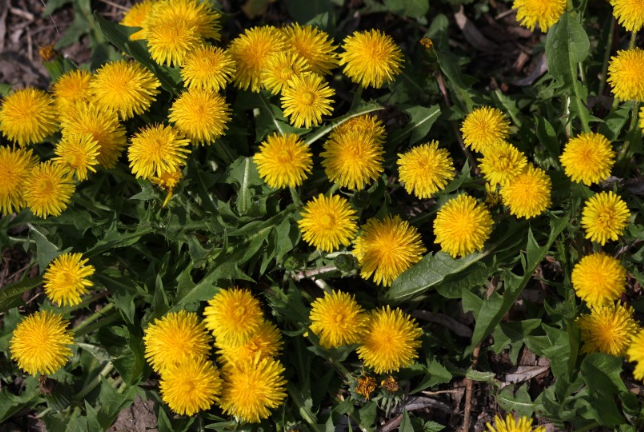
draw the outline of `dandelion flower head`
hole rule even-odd
[[[31,171],[38,164],[38,157],[34,155],[32,150],[4,146],[0,146],[0,172],[3,174],[0,177],[0,214],[5,215],[11,214],[14,210],[19,211],[26,206],[23,195],[23,191],[28,177]]]
[[[384,150],[382,144],[377,143],[369,136],[358,131],[354,131],[332,136],[324,145],[324,151],[320,154],[326,174],[330,181],[337,182],[340,186],[355,190],[361,190],[380,176],[384,170],[383,163]]]
[[[187,156],[190,152],[189,146],[190,141],[186,139],[173,127],[156,124],[146,126],[134,135],[131,140],[131,144],[128,150],[128,156],[132,173],[138,178],[148,178],[157,177],[167,172],[177,172],[186,162]]]
[[[613,15],[626,30],[632,32],[638,32],[644,25],[644,3],[637,0],[613,0],[610,2],[613,7]]]
[[[254,155],[254,161],[257,166],[259,175],[271,188],[279,188],[300,186],[310,173],[313,165],[311,149],[296,135],[291,133],[281,134],[275,133],[268,136],[266,140],[260,144],[259,152]]]
[[[494,185],[504,185],[510,182],[525,170],[528,162],[526,156],[514,146],[508,143],[503,142],[492,146],[486,149],[484,156],[479,161],[479,167],[486,181]]]
[[[306,243],[325,252],[332,252],[343,246],[348,246],[355,236],[358,228],[356,223],[357,219],[356,211],[352,209],[348,201],[344,198],[338,195],[327,197],[321,194],[305,204],[301,212],[302,219],[297,222],[302,233],[302,237]]]
[[[147,42],[150,55],[154,61],[161,65],[174,66],[181,66],[184,62],[187,56],[200,44],[201,40],[194,27],[189,22],[174,18],[172,14],[168,15],[159,12],[153,14],[153,17],[147,20],[145,31],[145,37]],[[162,3],[172,3],[170,0]],[[157,9],[164,9],[160,7]]]
[[[173,0],[169,1],[161,1],[155,2],[152,9],[143,26],[146,31],[150,26],[154,26],[158,21],[169,22],[185,22],[188,28],[194,29],[196,35],[199,40],[212,39],[217,41],[221,38],[220,14],[210,6],[210,2],[201,0]]]
[[[567,176],[571,178],[574,182],[581,182],[587,186],[598,183],[608,178],[615,161],[615,154],[611,144],[605,136],[599,133],[585,132],[570,140],[566,146],[560,158],[562,165]]]
[[[322,116],[329,115],[333,112],[332,97],[336,92],[328,86],[321,76],[310,72],[295,75],[289,80],[288,84],[282,91],[281,104],[284,114],[292,125],[298,128],[302,127],[309,128],[313,126],[318,126],[322,121]]]
[[[494,420],[494,428],[490,423],[486,423],[487,428],[487,432],[546,432],[545,427],[541,426],[533,428],[532,426],[533,420],[522,415],[518,420],[511,414],[508,414],[505,420],[501,417],[497,415]]]
[[[310,327],[311,331],[320,336],[320,345],[325,348],[334,348],[359,343],[365,331],[368,320],[368,316],[363,309],[356,301],[353,295],[337,291],[330,293],[326,292],[324,297],[316,299],[311,305],[310,319],[311,323]]]
[[[644,101],[644,81],[641,76],[644,76],[644,51],[638,48],[627,50],[622,50],[618,51],[616,56],[611,57],[608,69],[608,77],[607,81],[611,87],[613,94],[621,100],[626,101],[631,100]]]
[[[88,259],[83,259],[82,253],[65,253],[55,258],[49,265],[43,276],[45,293],[50,300],[62,306],[68,305],[73,306],[81,303],[81,296],[88,293],[88,288],[94,285],[89,278],[94,274],[95,270],[93,266],[88,264]]]
[[[544,170],[537,168],[530,164],[527,169],[517,176],[509,183],[502,187],[500,193],[504,204],[510,209],[510,213],[516,217],[529,219],[537,216],[544,212],[551,204],[551,180]]]
[[[248,341],[259,328],[264,320],[259,301],[246,289],[233,288],[231,289],[222,289],[208,302],[208,306],[204,309],[205,324],[215,337],[217,343],[229,346],[239,346]]]
[[[235,346],[231,346],[217,342],[215,345],[219,348],[218,353],[222,362],[226,364],[253,361],[257,356],[259,359],[276,357],[280,352],[283,344],[280,330],[272,323],[268,321],[263,321],[248,341],[241,345]]]
[[[63,166],[47,161],[39,164],[32,169],[28,178],[24,191],[24,198],[27,205],[33,214],[39,217],[45,218],[50,215],[59,216],[67,207],[75,190],[75,185],[71,177],[69,169]]]
[[[305,59],[297,54],[292,52],[279,52],[271,55],[268,59],[266,66],[261,75],[261,85],[272,93],[276,95],[281,93],[283,89],[287,87],[292,77],[299,76],[304,72],[308,71],[309,67]]]
[[[368,114],[353,117],[341,124],[331,131],[330,138],[331,138],[351,132],[358,132],[371,138],[378,144],[384,144],[387,135],[382,121],[378,117]]]
[[[510,124],[503,112],[496,108],[484,106],[476,109],[466,116],[462,124],[461,130],[464,143],[473,150],[478,152],[483,153],[492,146],[505,142],[509,134],[509,128]]]
[[[636,363],[633,373],[634,378],[640,380],[644,380],[644,330],[640,330],[632,339],[631,343],[628,348],[626,354],[628,361]]]
[[[162,399],[176,414],[191,416],[201,411],[208,410],[221,394],[222,382],[219,372],[213,363],[202,357],[197,358],[187,358],[168,367],[161,376],[159,385]]]
[[[13,91],[0,102],[0,131],[5,137],[21,146],[25,146],[29,144],[37,144],[43,142],[46,137],[56,132],[58,128],[57,116],[52,99],[46,92],[33,88],[26,88],[21,90]]]
[[[143,28],[147,18],[157,1],[158,0],[144,0],[135,4],[125,13],[123,18],[120,22],[121,25],[129,27],[136,27]],[[130,40],[140,40],[145,38],[145,30],[142,29],[130,35]]]
[[[372,29],[365,31],[357,31],[345,38],[342,45],[343,51],[340,55],[339,64],[344,66],[343,73],[353,82],[368,87],[380,88],[386,83],[393,82],[402,69],[403,59],[403,54],[392,38],[379,30]]]
[[[87,102],[91,100],[90,81],[93,75],[88,70],[78,69],[63,74],[52,86],[52,92],[56,109],[59,115],[63,116],[66,111],[74,108],[78,102]]]
[[[269,59],[273,54],[284,51],[286,47],[284,37],[281,31],[274,27],[270,26],[247,28],[244,33],[233,40],[229,48],[229,52],[236,64],[237,69],[235,79],[235,84],[237,88],[244,90],[250,89],[253,92],[259,92],[260,88],[262,71],[266,68]]]
[[[333,44],[330,36],[325,32],[311,25],[306,25],[302,26],[297,23],[293,23],[288,26],[283,28],[282,31],[285,37],[287,48],[305,59],[312,72],[322,75],[328,75],[332,73],[331,71],[338,66],[338,56],[336,52],[337,47]]]
[[[572,284],[578,297],[585,301],[590,306],[599,306],[619,299],[625,291],[626,283],[626,270],[618,260],[602,252],[598,252],[584,257],[574,266],[571,277]]]
[[[566,10],[566,0],[515,0],[513,4],[513,9],[517,9],[516,21],[533,32],[537,24],[543,33],[547,32],[549,28],[557,22]]]
[[[415,147],[403,154],[398,154],[398,161],[400,181],[402,182],[406,191],[421,199],[428,198],[445,187],[455,176],[453,162],[447,150],[438,148],[439,143],[435,141]]]
[[[61,140],[56,146],[54,151],[56,155],[53,159],[54,162],[68,168],[73,175],[80,181],[86,180],[89,176],[89,172],[96,172],[95,166],[98,165],[98,159],[100,148],[98,143],[91,134],[65,134]]]
[[[228,83],[233,81],[235,74],[235,63],[229,53],[223,49],[209,45],[202,45],[190,53],[187,57],[181,68],[181,76],[187,88],[195,88],[213,91],[219,91],[224,89]]]
[[[581,339],[583,343],[581,351],[583,353],[599,352],[616,356],[625,355],[632,339],[640,329],[633,317],[634,312],[632,308],[623,306],[619,303],[592,307],[589,314],[583,314],[575,320],[581,331]]]
[[[210,144],[223,135],[228,128],[227,124],[231,119],[231,110],[224,97],[218,93],[210,90],[191,88],[183,93],[173,104],[170,109],[169,120],[174,123],[177,129],[189,139],[200,144]]]
[[[610,191],[598,193],[586,201],[582,214],[582,219],[581,224],[586,233],[586,238],[603,245],[610,240],[615,241],[622,234],[628,223],[630,212],[621,197]]]

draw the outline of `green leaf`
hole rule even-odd
[[[428,13],[430,4],[429,5],[429,0],[385,0],[384,5],[389,11],[395,14],[415,18],[419,18],[424,16]]]
[[[26,292],[42,284],[42,280],[41,276],[36,278],[26,279],[0,289],[0,313],[5,312],[12,308],[23,304],[24,302],[20,296]]]
[[[46,231],[41,228],[37,228],[29,223],[30,232],[30,236],[35,242],[37,251],[36,256],[39,267],[39,271],[43,273],[51,261],[60,254],[59,248],[48,240],[46,236]]]
[[[330,15],[333,13],[333,6],[330,0],[309,0],[305,1],[297,0],[286,0],[286,6],[289,13],[294,19],[297,22],[301,24],[305,24],[318,15],[326,13]]]
[[[535,404],[530,397],[527,390],[527,385],[522,385],[513,394],[512,386],[504,387],[496,396],[495,400],[506,412],[515,412],[519,415],[528,417],[532,417],[535,410]]]
[[[427,108],[426,107],[418,106],[404,110],[410,117],[410,123],[404,128],[391,134],[390,142],[394,144],[399,144],[409,136],[409,143],[413,144],[423,139],[429,132],[433,124],[437,120],[441,113],[440,107],[438,105],[434,105]]]
[[[372,112],[384,109],[382,106],[374,102],[362,102],[348,113],[331,121],[331,123],[319,128],[315,131],[305,137],[305,142],[309,145],[318,140],[345,122],[352,118]]]
[[[407,410],[404,410],[402,420],[400,424],[399,431],[400,432],[414,432],[415,430],[412,424],[409,414]]]
[[[604,426],[616,426],[625,422],[625,420],[614,402],[615,396],[621,392],[628,392],[620,375],[622,371],[623,358],[616,357],[601,353],[592,353],[585,358],[580,367],[581,373],[585,379],[588,387],[588,395],[590,403],[590,411],[594,419],[600,424]]]
[[[465,75],[461,72],[462,68],[458,63],[458,57],[448,52],[443,52],[437,49],[434,50],[440,69],[449,81],[456,94],[456,101],[458,101],[461,106],[462,111],[469,112],[473,110],[475,105],[472,98],[471,89],[472,84],[475,80],[471,77]]]
[[[590,42],[588,37],[583,27],[580,23],[578,17],[573,17],[568,13],[564,13],[556,24],[551,27],[548,33],[546,43],[546,56],[549,72],[560,85],[568,87],[572,86],[578,75],[577,68],[578,63],[583,62],[589,54]]]
[[[252,187],[263,185],[263,181],[260,177],[252,157],[240,157],[230,166],[227,173],[226,182],[237,185],[237,196],[236,203],[237,209],[241,215],[247,214],[252,206],[252,198],[254,194]]]
[[[560,154],[560,147],[556,132],[548,120],[541,116],[536,116],[536,122],[537,126],[536,131],[539,141],[546,149],[552,157],[553,161],[558,164]]]

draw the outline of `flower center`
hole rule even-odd
[[[306,91],[301,94],[300,99],[301,103],[305,105],[309,105],[309,106],[313,104],[315,100],[315,96],[312,92],[308,91]]]

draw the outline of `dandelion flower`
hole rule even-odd
[[[127,145],[125,128],[119,123],[117,114],[91,103],[81,103],[76,106],[73,115],[67,115],[63,118],[62,125],[62,135],[65,140],[67,136],[78,136],[91,135],[93,139],[98,145],[98,151],[97,160],[100,165],[109,169],[114,167],[122,152]]]
[[[262,359],[258,357],[250,361],[236,363],[224,369],[224,380],[220,406],[224,412],[246,422],[257,423],[270,416],[270,409],[276,408],[281,405],[286,397],[285,385],[286,381],[283,376],[284,368],[279,361],[269,358]]]
[[[325,252],[333,252],[343,246],[348,246],[354,238],[358,228],[356,223],[357,217],[356,213],[345,198],[336,195],[327,197],[322,194],[315,197],[304,206],[301,212],[302,219],[297,222],[305,242]]]
[[[248,290],[236,288],[230,289],[221,289],[209,302],[204,312],[206,326],[217,339],[217,343],[225,344],[232,347],[241,345],[248,341],[259,328],[264,320],[259,301]]]
[[[56,163],[68,168],[73,175],[80,181],[88,179],[88,171],[92,172],[96,172],[95,166],[98,164],[98,157],[100,149],[98,143],[91,134],[73,135],[75,134],[65,134],[61,140],[56,146],[54,151],[57,156],[52,159]]]
[[[326,292],[323,298],[319,298],[312,303],[310,315],[311,324],[310,328],[312,332],[320,336],[320,345],[325,348],[334,348],[346,345],[356,344],[360,341],[364,333],[368,320],[368,316],[363,309],[356,301],[353,295],[337,291],[334,291],[330,294]]]
[[[130,146],[128,150],[128,157],[132,172],[138,178],[148,178],[157,177],[167,172],[175,172],[185,165],[187,156],[190,152],[189,146],[190,141],[182,137],[174,127],[157,124],[147,126],[140,130],[132,137]]]
[[[637,0],[612,0],[611,4],[613,7],[613,15],[626,30],[630,32],[638,32],[644,25],[644,4]]]
[[[0,106],[0,130],[5,137],[21,146],[40,143],[48,136],[57,131],[58,125],[56,120],[57,116],[50,96],[42,90],[31,88],[27,88],[12,92],[3,100]]]
[[[283,343],[281,334],[278,328],[272,323],[268,321],[263,321],[250,339],[242,345],[234,346],[218,343],[216,345],[219,349],[218,353],[222,361],[227,364],[251,361],[257,357],[261,359],[277,356],[281,350]]]
[[[497,415],[494,420],[494,428],[489,422],[485,424],[488,428],[488,432],[546,432],[545,427],[539,426],[533,429],[532,424],[533,420],[522,415],[517,421],[512,414],[508,414],[505,420],[501,417]]]
[[[489,209],[495,207],[501,203],[501,197],[499,191],[500,189],[498,184],[493,184],[486,182],[485,184],[486,198],[485,202]]]
[[[259,175],[270,187],[275,188],[293,187],[301,185],[311,172],[312,164],[312,154],[309,147],[294,134],[288,133],[282,135],[275,133],[271,135],[260,145],[259,152],[254,155],[254,161],[257,166]]]
[[[343,43],[339,64],[344,66],[344,74],[353,82],[365,87],[381,88],[386,83],[393,82],[402,69],[403,57],[402,52],[391,37],[376,29],[372,29],[364,32],[357,31],[346,37]]]
[[[367,136],[374,140],[378,144],[384,144],[386,137],[386,132],[382,121],[378,117],[368,114],[357,116],[352,118],[339,125],[331,131],[330,136],[332,138],[351,132],[358,132]]]
[[[82,253],[66,253],[54,259],[49,265],[43,276],[45,293],[50,300],[62,306],[68,305],[73,306],[81,303],[81,296],[88,293],[88,288],[94,285],[92,281],[88,279],[94,274],[95,270],[93,266],[88,264],[88,259],[83,259]]]
[[[414,320],[397,308],[392,310],[388,305],[371,313],[361,346],[357,350],[358,356],[363,360],[366,366],[371,368],[378,374],[395,372],[410,365],[417,356],[417,348],[421,346],[420,338],[423,333]]]
[[[125,13],[123,18],[120,23],[121,25],[129,27],[137,27],[142,28],[154,6],[158,2],[155,0],[144,0],[135,4]],[[130,40],[140,40],[145,38],[145,31],[142,29],[130,35]]]
[[[32,150],[0,146],[0,171],[2,174],[0,177],[0,214],[5,215],[11,214],[14,210],[19,211],[26,206],[23,196],[23,191],[28,177],[32,169],[38,162],[38,157],[33,154]]]
[[[231,119],[231,110],[224,97],[215,92],[207,90],[192,88],[185,92],[175,101],[170,109],[169,120],[173,122],[179,131],[191,140],[200,144],[209,144],[221,136],[225,135],[225,131],[228,127],[227,124]]]
[[[63,320],[61,315],[48,311],[39,311],[23,319],[15,328],[10,343],[11,356],[22,370],[31,375],[44,374],[52,375],[63,367],[72,353],[69,347],[72,343],[73,337],[72,332],[67,330],[68,322]]]
[[[330,88],[320,75],[308,72],[293,76],[286,87],[282,90],[281,104],[284,114],[292,125],[299,128],[303,126],[307,128],[314,126],[318,126],[322,121],[322,116],[331,114],[333,110],[331,97],[335,94],[334,90]]]
[[[223,90],[234,78],[235,72],[235,63],[229,53],[220,48],[209,45],[204,45],[191,52],[187,57],[181,68],[181,76],[187,88],[194,88],[213,91]]]
[[[266,66],[261,75],[261,85],[272,93],[276,95],[281,93],[283,89],[287,87],[291,78],[295,76],[300,76],[302,72],[308,71],[309,67],[305,59],[301,57],[297,54],[292,52],[280,52],[271,55],[268,59]]]
[[[331,37],[325,32],[311,25],[306,25],[302,26],[296,23],[292,24],[282,29],[286,42],[287,48],[296,53],[301,57],[305,59],[312,72],[323,75],[331,74],[331,71],[338,66],[338,58],[335,45],[333,45]]]
[[[403,183],[405,190],[419,198],[429,198],[435,193],[445,188],[448,182],[452,180],[455,175],[453,163],[448,151],[445,149],[439,149],[437,140],[413,148],[404,154],[398,154],[398,161],[400,181]]]
[[[630,214],[625,202],[616,194],[611,191],[609,192],[600,192],[587,200],[582,213],[582,219],[581,223],[586,233],[586,238],[603,246],[609,240],[617,240],[619,235],[621,235],[627,225]]]
[[[209,353],[210,337],[204,325],[195,313],[182,310],[178,312],[171,312],[156,320],[146,328],[144,337],[145,351],[145,357],[155,371],[164,374],[170,367],[188,359],[195,359],[206,358]]]
[[[150,178],[151,182],[155,184],[165,191],[168,192],[162,206],[165,207],[172,197],[174,189],[179,183],[183,177],[183,173],[181,169],[175,169],[177,170],[164,172],[157,177]]]
[[[150,55],[154,61],[161,65],[176,66],[181,66],[184,62],[189,53],[195,49],[201,41],[194,27],[188,22],[181,20],[164,18],[162,19],[154,19],[148,20],[145,32],[145,37],[147,40]]]
[[[69,173],[69,169],[63,166],[48,161],[41,163],[33,168],[27,180],[24,191],[24,198],[27,205],[33,214],[39,217],[45,218],[50,215],[59,216],[67,207],[75,190],[75,186]]]
[[[618,51],[616,56],[611,57],[608,69],[608,77],[607,81],[611,86],[613,94],[618,98],[625,101],[629,100],[644,101],[644,81],[641,76],[644,76],[644,51],[638,48],[627,50],[622,50]]]
[[[150,26],[154,26],[159,22],[165,22],[169,23],[181,21],[186,23],[187,27],[194,29],[195,33],[201,42],[206,39],[220,40],[221,36],[221,27],[219,23],[220,17],[219,13],[211,7],[210,2],[201,0],[173,0],[169,1],[159,1],[153,7],[143,26],[147,30]]]
[[[150,71],[138,63],[121,60],[103,65],[96,73],[89,85],[95,97],[96,103],[100,106],[118,113],[119,117],[124,120],[130,119],[147,111],[159,92],[160,83]]]
[[[560,159],[566,175],[571,178],[574,182],[581,182],[588,186],[594,183],[598,183],[608,178],[615,161],[615,153],[612,148],[611,144],[606,137],[598,133],[587,132],[579,135],[568,142]]]
[[[516,21],[533,32],[537,24],[543,33],[547,32],[549,28],[557,22],[566,10],[566,0],[515,0],[512,7],[517,10]]]
[[[208,410],[218,398],[222,388],[222,382],[219,372],[213,363],[202,357],[197,358],[187,358],[168,367],[163,373],[159,385],[162,399],[176,414],[191,416],[203,410]]]
[[[598,306],[591,307],[590,314],[583,314],[575,320],[581,331],[581,339],[583,343],[581,351],[583,353],[599,352],[616,356],[625,355],[633,337],[638,333],[639,327],[633,317],[633,309],[619,304],[612,304],[608,305]]]
[[[525,171],[517,176],[509,183],[502,187],[500,192],[504,204],[509,207],[511,214],[519,218],[524,217],[527,219],[538,216],[546,210],[551,203],[551,180],[544,170],[530,165]]]
[[[421,240],[420,235],[415,227],[409,225],[408,221],[404,221],[398,216],[388,216],[381,220],[372,218],[367,221],[360,234],[354,243],[355,247],[353,253],[357,257],[361,270],[361,277],[366,280],[373,275],[374,282],[385,286],[390,286],[396,277],[421,260],[421,255],[427,251]]]
[[[485,106],[476,109],[466,116],[462,124],[461,130],[464,143],[473,150],[482,153],[493,146],[505,142],[509,134],[509,129],[510,123],[504,114],[499,109]]]
[[[637,362],[633,372],[634,379],[643,380],[644,378],[644,330],[640,330],[632,339],[626,353],[629,362]]]
[[[474,198],[465,194],[461,194],[447,202],[438,212],[434,224],[435,243],[439,244],[443,251],[454,257],[463,256],[481,250],[488,239],[492,230],[493,220],[488,209]]]
[[[78,102],[87,102],[91,100],[90,81],[93,75],[88,71],[80,69],[67,72],[60,77],[52,86],[52,92],[54,99],[54,103],[57,111],[62,117],[69,110],[73,110]]]
[[[362,190],[370,183],[378,178],[384,170],[383,163],[384,150],[382,144],[377,143],[370,137],[357,131],[332,136],[324,145],[324,151],[319,155],[323,158],[322,163],[328,178],[333,182],[337,182],[341,187],[345,187],[355,190]]]
[[[235,79],[235,84],[237,88],[244,90],[250,89],[253,92],[259,92],[260,88],[262,72],[267,65],[268,60],[273,54],[284,51],[285,45],[284,38],[282,34],[277,28],[270,26],[247,28],[244,33],[233,40],[229,48],[229,52],[236,64],[237,69]]]
[[[494,185],[506,185],[524,171],[527,166],[527,159],[525,155],[512,145],[504,142],[495,145],[488,148],[483,157],[479,161],[479,167],[486,181]]]
[[[572,285],[576,292],[578,297],[585,301],[589,306],[599,306],[619,299],[625,291],[626,281],[626,270],[618,260],[604,253],[600,252],[585,256],[574,266],[571,277]]]

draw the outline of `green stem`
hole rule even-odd
[[[351,111],[352,111],[357,108],[362,101],[362,95],[364,88],[362,85],[359,85],[357,89],[354,94],[354,96],[351,107]]]
[[[590,132],[591,130],[589,126],[590,119],[589,114],[581,99],[580,94],[581,94],[580,83],[575,76],[573,85],[574,89],[574,97],[578,112],[579,116],[584,132]]]
[[[638,32],[634,31],[631,34],[630,42],[629,43],[629,50],[631,50],[635,48],[636,39],[637,33]]]
[[[74,329],[74,333],[76,337],[84,334],[88,332],[87,328],[89,325],[103,316],[114,308],[114,303],[109,303],[99,311],[90,316],[75,328]]]
[[[293,202],[297,208],[302,207],[302,202],[297,191],[294,187],[289,187],[290,191]]]
[[[331,187],[326,195],[331,196],[339,189],[339,185],[336,181]]]
[[[621,149],[617,158],[618,172],[625,173],[628,167],[629,151],[631,140],[629,137],[624,143]],[[628,131],[627,136],[637,127],[638,119],[639,102],[634,100],[631,115],[631,120]]]
[[[113,364],[109,361],[105,366],[80,392],[75,396],[74,401],[78,402],[82,401],[86,395],[87,396],[91,392],[99,385],[103,378],[105,378],[114,368]]]
[[[598,96],[602,96],[604,92],[606,84],[608,67],[610,56],[612,50],[616,21],[614,16],[611,16],[611,21],[608,38],[604,55],[603,62],[602,71],[598,93]]]
[[[599,423],[595,422],[592,423],[587,425],[580,428],[574,430],[573,432],[583,432],[591,430],[600,426]]]

